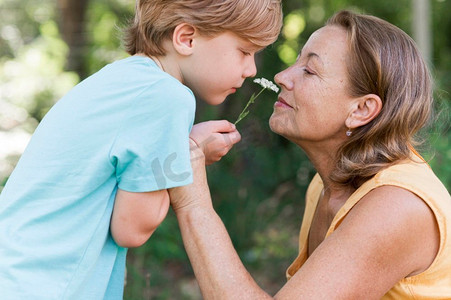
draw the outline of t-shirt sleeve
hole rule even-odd
[[[195,101],[193,94],[189,89],[169,79],[163,79],[143,91],[129,106],[120,127],[118,134],[111,149],[110,158],[116,169],[116,176],[119,188],[131,192],[144,192],[165,189],[188,184],[192,182],[192,171],[190,162],[189,143],[189,135],[194,121]]]

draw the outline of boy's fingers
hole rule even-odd
[[[230,132],[235,130],[236,128],[234,124],[226,120],[214,120],[208,122],[211,124],[213,131],[218,132]]]
[[[228,132],[230,133],[225,133],[223,134],[225,142],[226,141],[231,146],[235,144],[241,140],[241,136],[239,132],[235,130],[236,131]]]

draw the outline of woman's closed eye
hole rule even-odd
[[[306,67],[304,67],[303,70],[306,75],[315,75],[315,73]]]

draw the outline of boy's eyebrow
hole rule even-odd
[[[247,49],[251,51],[255,51],[256,53],[261,51],[265,49],[267,47],[256,46],[258,45],[252,44],[248,44],[243,46],[244,49]]]

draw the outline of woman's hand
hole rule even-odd
[[[219,120],[217,121],[210,121],[199,123],[193,126],[190,137],[197,145],[201,149],[205,156],[205,164],[209,165],[220,160],[224,156],[226,155],[233,145],[240,141],[241,137],[235,126],[231,123],[225,120]]]
[[[188,208],[192,206],[206,205],[211,207],[211,198],[206,175],[205,156],[201,148],[198,147],[197,143],[190,139],[190,148],[191,162],[193,173],[193,183],[188,185],[172,188],[168,190],[172,207],[176,213],[185,208]]]

